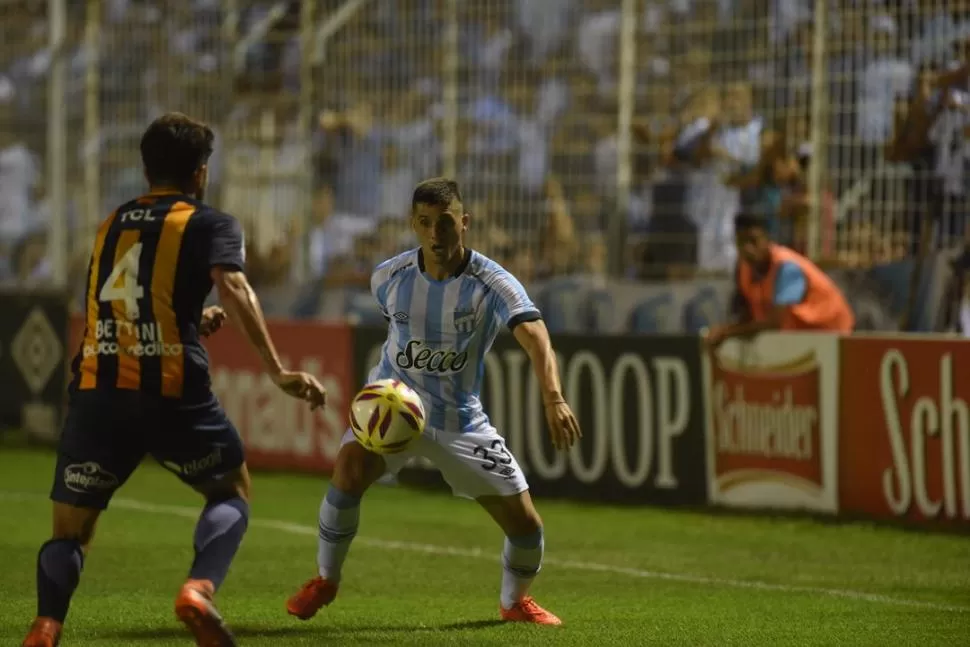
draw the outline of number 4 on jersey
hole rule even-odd
[[[134,244],[115,265],[99,293],[99,301],[104,302],[124,301],[129,321],[134,321],[139,317],[140,311],[138,300],[144,296],[144,289],[139,283],[139,266],[142,249],[142,243],[138,242]]]

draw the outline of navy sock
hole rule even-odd
[[[248,526],[249,514],[249,505],[243,498],[236,497],[223,501],[209,503],[203,510],[196,527],[194,543],[195,557],[189,575],[190,579],[210,580],[217,590],[224,580]]]
[[[37,565],[38,616],[52,618],[63,624],[67,614],[72,596],[79,582],[84,560],[81,544],[75,539],[52,539],[42,545],[38,554]]]

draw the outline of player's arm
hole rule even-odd
[[[543,405],[553,444],[558,449],[568,449],[581,435],[578,423],[571,409],[562,394],[557,361],[547,329],[538,310],[532,302],[521,283],[510,274],[503,270],[494,275],[491,286],[495,301],[495,316],[509,328],[529,358],[538,381],[543,400]]]
[[[314,408],[324,405],[326,400],[326,391],[312,375],[285,370],[270,336],[259,301],[244,272],[245,255],[243,233],[238,221],[224,214],[214,214],[211,219],[209,263],[211,278],[230,319],[236,322],[262,359],[266,371],[278,386],[292,396],[308,400]]]
[[[222,266],[216,266],[211,269],[211,277],[217,289],[220,299],[230,318],[238,324],[251,344],[255,347],[263,362],[266,371],[275,381],[284,371],[281,361],[270,336],[259,301],[243,271]]]
[[[538,382],[542,396],[544,409],[554,445],[558,449],[569,449],[582,435],[576,418],[562,394],[558,365],[546,325],[540,317],[517,323],[512,329],[513,334],[529,358]]]
[[[512,330],[514,336],[529,358],[537,378],[544,406],[551,406],[565,401],[562,392],[557,361],[546,326],[541,319],[535,319],[522,322],[514,326]]]

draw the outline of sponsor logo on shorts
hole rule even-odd
[[[221,443],[213,445],[213,450],[208,454],[200,458],[180,464],[173,461],[163,461],[163,466],[172,471],[183,476],[192,477],[221,464],[223,460],[222,449],[227,445]]]
[[[95,461],[68,465],[64,470],[63,478],[66,487],[74,492],[87,493],[112,490],[118,487],[119,481],[115,475],[105,470]]]

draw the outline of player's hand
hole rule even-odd
[[[325,406],[327,398],[327,392],[317,379],[308,373],[284,370],[274,377],[274,381],[284,392],[293,397],[308,401],[312,410]]]
[[[726,339],[726,328],[719,326],[714,326],[706,331],[703,337],[704,341],[708,348],[715,349],[719,347]]]
[[[208,337],[218,331],[224,324],[228,317],[226,311],[220,306],[215,305],[205,308],[203,311],[199,329],[199,334],[204,337]]]
[[[568,404],[564,401],[545,404],[545,413],[550,432],[551,439],[555,448],[559,450],[568,450],[582,435],[577,419]]]

